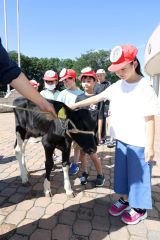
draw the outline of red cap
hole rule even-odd
[[[90,76],[96,79],[96,74],[92,69],[91,67],[87,67],[81,70],[81,74],[78,78],[81,82],[82,77],[85,76]]]
[[[43,80],[53,81],[58,80],[58,74],[52,70],[47,70],[44,75]]]
[[[61,71],[59,77],[60,75],[60,81],[62,81],[68,78],[72,78],[76,79],[76,72],[74,70],[70,69],[63,68]]]
[[[126,65],[130,63],[135,60],[135,58],[138,52],[138,49],[135,47],[131,45],[125,45],[121,46],[117,46],[112,49],[110,56],[110,60],[112,63],[112,64],[108,69],[109,71],[114,72],[115,72],[121,69]]]
[[[36,80],[31,80],[29,81],[32,86],[36,88],[37,87],[40,85]]]

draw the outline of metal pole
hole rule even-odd
[[[5,47],[8,52],[8,41],[7,26],[7,20],[6,5],[6,0],[4,0],[4,21],[5,35]],[[10,86],[8,83],[7,88],[7,93],[10,93]]]
[[[7,28],[7,20],[6,7],[6,0],[4,0],[4,20],[5,34],[5,47],[8,52],[8,41]]]
[[[21,67],[20,51],[20,35],[19,20],[19,0],[17,0],[17,41],[18,55],[18,66]]]

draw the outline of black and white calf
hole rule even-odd
[[[42,137],[42,142],[45,152],[45,165],[46,173],[44,183],[44,191],[45,195],[51,195],[50,180],[50,174],[53,167],[53,160],[52,156],[55,148],[61,150],[62,154],[62,165],[64,176],[64,188],[67,195],[72,195],[73,193],[70,183],[69,176],[68,172],[70,163],[69,160],[72,140],[74,140],[86,153],[90,154],[96,152],[97,149],[94,135],[95,123],[92,119],[89,111],[85,109],[73,110],[69,108],[63,103],[56,101],[50,101],[53,105],[57,113],[62,109],[64,110],[66,115],[66,119],[62,120],[61,118],[49,120],[46,114],[38,112],[39,108],[34,104],[30,101],[24,98],[18,98],[13,101],[15,106],[27,109],[32,109],[34,112],[17,109],[14,109],[16,124],[16,136],[15,151],[16,157],[19,163],[20,170],[20,174],[22,179],[22,183],[24,184],[28,183],[28,174],[25,162],[25,149],[27,142],[30,137]]]

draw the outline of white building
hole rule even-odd
[[[149,39],[145,49],[145,53],[144,66],[145,71],[150,77],[153,81],[153,87],[158,97],[159,103],[159,108],[160,106],[160,24],[154,31]],[[160,111],[159,112],[160,114]]]

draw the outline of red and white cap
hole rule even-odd
[[[105,70],[103,69],[98,69],[96,72],[96,74],[106,74]]]
[[[43,78],[43,80],[53,81],[58,80],[58,75],[55,71],[51,70],[47,70],[44,75]]]
[[[138,52],[138,50],[135,46],[131,45],[123,45],[121,46],[115,46],[112,50],[110,56],[110,60],[112,63],[113,64],[109,67],[108,68],[109,71],[114,72],[115,72],[123,68],[124,67],[128,64],[135,60],[136,56]]]
[[[82,77],[85,76],[90,76],[96,79],[96,74],[92,69],[91,67],[85,67],[87,68],[83,68],[81,71],[81,75],[77,78],[81,81]]]
[[[72,78],[76,79],[76,73],[73,69],[69,69],[63,68],[60,73],[59,75],[60,77],[60,81],[63,81],[68,78]]]
[[[32,86],[36,88],[37,87],[40,85],[37,81],[33,79],[34,80],[31,80],[29,81]]]

